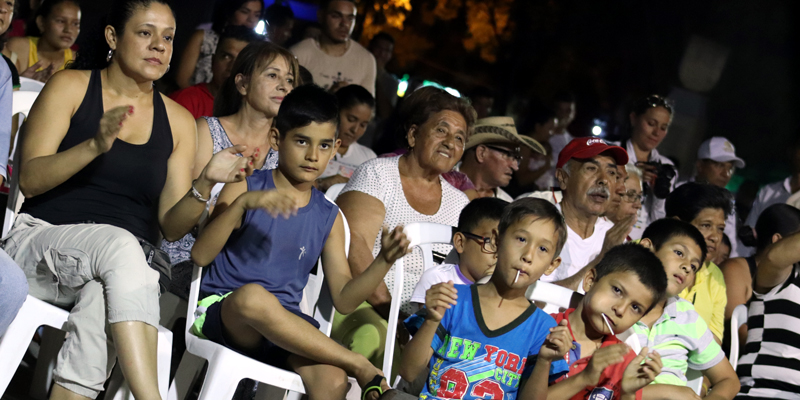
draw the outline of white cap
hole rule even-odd
[[[733,161],[735,168],[745,168],[745,163],[742,159],[737,157],[735,153],[735,148],[732,143],[723,137],[712,137],[701,144],[698,149],[697,156],[698,160],[709,159],[718,162],[728,162]]]

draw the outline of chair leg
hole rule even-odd
[[[259,382],[255,397],[256,400],[265,400],[284,399],[286,395],[286,390],[282,389],[260,382]]]
[[[121,369],[118,364],[114,369],[110,378],[107,390],[103,399],[110,400],[118,400],[133,399],[133,396],[127,383],[122,373]]]
[[[19,364],[28,348],[30,341],[41,322],[29,317],[33,313],[35,316],[35,312],[34,306],[29,304],[27,300],[23,305],[14,321],[11,323],[6,332],[0,339],[0,377],[0,397],[5,392]]]
[[[236,390],[238,382],[243,378],[234,369],[222,362],[214,362],[210,360],[204,383],[199,394],[198,400],[227,400],[232,398]]]
[[[157,356],[157,368],[159,392],[162,399],[167,397],[169,389],[169,381],[171,365],[173,337],[172,332],[160,325],[158,329]]]
[[[172,332],[159,325],[158,330],[157,357],[157,370],[159,391],[161,398],[166,398],[169,391],[169,379],[171,359],[172,337]],[[134,398],[128,384],[123,375],[121,370],[117,365],[112,373],[108,388],[106,392],[106,398],[116,400],[134,400]]]
[[[47,399],[53,382],[53,372],[55,367],[58,354],[62,346],[67,332],[45,325],[41,339],[41,345],[29,391],[29,395],[36,400],[43,400]]]
[[[204,359],[185,351],[181,360],[175,376],[170,386],[167,400],[185,400],[193,385],[200,373],[205,363]]]

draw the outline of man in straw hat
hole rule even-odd
[[[509,117],[489,117],[477,120],[473,132],[466,145],[462,161],[458,167],[459,171],[466,174],[474,184],[479,197],[496,197],[510,202],[514,199],[501,189],[509,184],[514,172],[518,170],[521,157],[520,152],[520,146],[526,146],[539,153],[546,154],[545,150],[540,143],[533,139],[518,134],[513,119]]]

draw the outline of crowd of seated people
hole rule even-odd
[[[800,139],[793,145],[793,176],[762,188],[749,215],[738,215],[727,186],[734,171],[746,165],[726,138],[713,136],[699,146],[695,174],[679,181],[671,160],[658,151],[675,115],[671,100],[654,94],[634,101],[628,115],[625,139],[616,143],[593,137],[573,137],[568,130],[576,111],[576,98],[565,91],[546,103],[534,102],[521,118],[493,114],[494,92],[475,88],[472,100],[429,86],[410,91],[399,102],[390,89],[396,82],[386,70],[395,40],[381,32],[366,49],[351,38],[358,10],[353,0],[321,0],[317,35],[306,37],[287,50],[295,20],[290,6],[249,0],[219,0],[211,28],[194,31],[174,72],[179,91],[166,96],[153,85],[169,71],[176,28],[175,15],[166,0],[113,0],[104,27],[77,52],[70,50],[80,29],[81,7],[75,0],[44,1],[28,25],[30,36],[13,38],[4,44],[0,78],[0,185],[14,174],[24,201],[0,247],[0,342],[29,295],[70,311],[66,338],[55,363],[51,399],[96,399],[117,363],[136,399],[160,399],[156,358],[161,295],[189,299],[191,271],[200,266],[203,274],[194,325],[173,327],[300,376],[309,399],[345,399],[352,376],[366,398],[675,399],[800,398],[800,337],[800,210],[786,203],[800,188]],[[335,312],[329,337],[300,306],[303,291],[319,259]],[[432,267],[402,228],[420,222],[453,226],[452,245],[434,244]],[[10,113],[21,76],[45,82],[18,134]],[[557,285],[575,291],[572,308],[539,307],[525,295],[532,285]],[[0,35],[9,28],[16,5],[10,0],[0,3]],[[734,333],[728,323],[738,305],[747,306],[747,322]],[[392,377],[380,371],[387,342],[395,345]],[[377,155],[372,147],[382,135],[399,144],[393,152]],[[405,261],[402,287],[396,286],[392,267],[400,257]],[[18,165],[7,165],[14,134],[18,135]],[[690,369],[705,376],[699,391],[688,385]],[[733,341],[739,343],[741,358],[729,361],[724,355]],[[386,338],[391,317],[399,319],[397,338]],[[252,30],[265,17],[270,23],[263,37]],[[756,239],[754,247],[740,236],[749,227]],[[391,390],[396,375],[405,383]]]

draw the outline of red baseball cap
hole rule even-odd
[[[608,144],[605,140],[598,138],[584,137],[582,138],[576,138],[566,145],[559,155],[556,167],[561,168],[571,159],[587,159],[595,156],[601,153],[608,151],[615,160],[617,165],[623,165],[627,164],[629,158],[626,150],[621,147]]]

